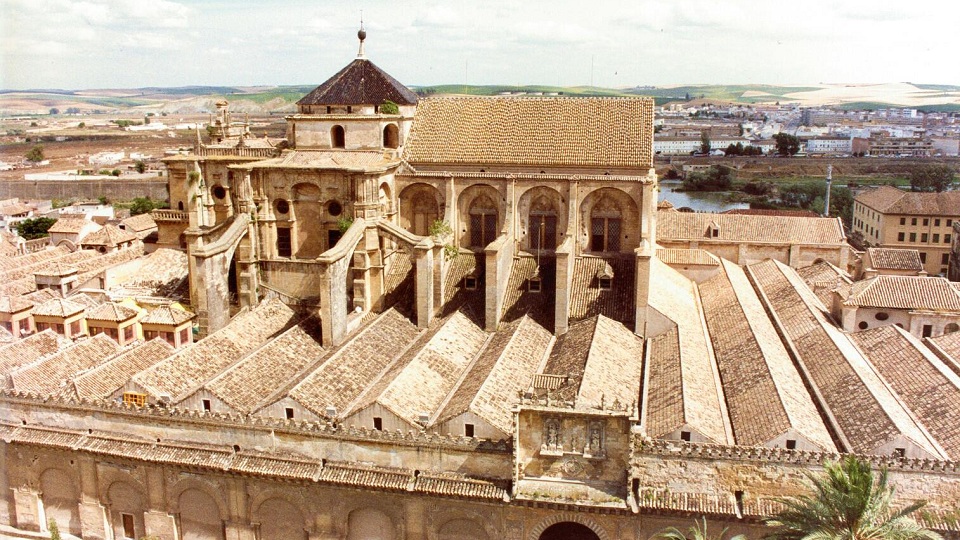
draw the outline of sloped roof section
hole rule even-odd
[[[872,247],[867,249],[871,264],[874,269],[883,270],[905,270],[918,272],[923,270],[923,264],[920,259],[919,251],[911,249],[881,248],[876,248]]]
[[[890,186],[882,186],[878,188],[865,191],[858,195],[855,200],[875,210],[889,214],[960,216],[960,191],[950,191],[938,193],[930,192],[909,192]]]
[[[760,243],[787,243],[820,245],[824,244],[835,245],[845,242],[845,236],[842,225],[837,218],[816,218],[777,216],[697,213],[675,212],[677,213],[658,213],[657,234],[658,241],[684,240],[709,241],[742,241]],[[707,231],[711,225],[718,230],[718,236],[709,238]]]
[[[539,98],[458,97],[425,99],[420,101],[409,138],[405,147],[405,159],[412,164],[471,164],[502,165],[613,167],[643,169],[643,174],[652,164],[653,116],[653,100],[649,98]]]
[[[865,307],[901,309],[914,309],[955,312],[960,310],[960,291],[953,287],[947,279],[938,277],[894,276],[882,275],[874,278],[854,283],[844,304]]]
[[[416,94],[367,59],[358,58],[346,66],[339,72],[298,101],[297,105],[377,105],[389,100],[400,105],[415,105],[418,101]]]

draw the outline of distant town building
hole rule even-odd
[[[950,250],[954,224],[960,219],[960,192],[907,192],[889,185],[863,191],[855,197],[853,213],[853,231],[862,234],[864,240],[869,246],[917,249],[926,271],[931,275],[946,275],[950,257]]]
[[[812,154],[848,154],[852,152],[852,142],[850,137],[820,136],[806,140],[806,152]]]

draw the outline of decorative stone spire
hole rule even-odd
[[[366,58],[364,50],[364,41],[366,37],[366,32],[363,25],[362,14],[361,15],[360,29],[357,34],[360,42],[359,47],[357,58],[360,59],[364,59]]]

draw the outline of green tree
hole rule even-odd
[[[931,191],[942,192],[954,181],[955,172],[949,166],[941,164],[927,164],[914,167],[910,174],[910,182],[912,191]]]
[[[894,489],[888,485],[887,471],[883,467],[875,479],[869,463],[849,454],[837,463],[827,463],[822,476],[807,472],[812,494],[779,499],[784,508],[777,515],[766,517],[763,521],[773,529],[766,537],[771,540],[941,540],[939,535],[922,527],[908,515],[924,506],[925,502],[917,502],[899,510],[892,509]]]
[[[780,155],[787,156],[792,156],[799,152],[800,148],[800,142],[798,137],[784,133],[778,133],[773,136],[776,142],[776,150]]]
[[[690,191],[726,191],[730,189],[735,178],[735,172],[732,168],[721,165],[715,165],[703,172],[696,172],[688,174],[683,183],[683,188]]]
[[[82,129],[86,127],[86,126],[85,122],[80,122],[79,121],[78,128]]]
[[[146,171],[147,167],[144,161],[142,160],[137,160],[134,165],[134,167],[137,172],[142,174]]]
[[[50,535],[50,540],[61,540],[61,538],[56,520],[54,518],[50,518],[48,522],[48,528]]]
[[[701,131],[701,141],[700,152],[705,154],[709,154],[711,147],[711,142],[707,131]]]
[[[60,110],[58,108],[54,107],[49,109],[49,114],[52,115],[56,115],[60,114]]]
[[[56,221],[56,219],[44,217],[40,217],[23,220],[11,226],[16,228],[19,235],[27,240],[31,240],[48,236],[48,230]]]
[[[728,529],[723,529],[717,536],[711,536],[708,532],[706,518],[702,518],[702,522],[694,520],[694,525],[690,527],[684,532],[674,527],[669,527],[662,530],[655,535],[654,538],[665,540],[723,540],[726,534]],[[725,540],[745,540],[745,536],[741,534],[730,537]]]
[[[379,111],[383,114],[389,114],[393,115],[395,114],[399,114],[399,108],[397,104],[391,100],[385,99],[381,105],[380,104]]]
[[[26,159],[32,162],[39,162],[44,160],[44,150],[42,145],[37,144],[28,151],[26,155]]]
[[[161,205],[155,201],[154,201],[149,197],[142,197],[134,198],[131,204],[130,209],[131,215],[138,215],[148,213],[157,208],[161,208]]]

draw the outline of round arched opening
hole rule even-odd
[[[281,199],[277,199],[275,203],[275,209],[278,214],[287,214],[289,211],[289,204],[287,200]]]
[[[389,124],[383,128],[383,144],[385,148],[397,149],[399,145],[399,131],[396,124]]]
[[[342,206],[339,202],[335,201],[328,202],[327,210],[328,214],[335,217],[340,216],[343,210]]]
[[[345,131],[343,127],[344,126],[336,125],[331,128],[331,146],[334,148],[345,148]]]
[[[876,320],[880,321],[884,321],[888,319],[889,318],[889,314],[885,312],[879,312],[875,314],[875,316]]]
[[[956,323],[948,323],[944,328],[944,334],[948,334],[960,331],[960,326]]]
[[[539,540],[599,540],[599,536],[587,526],[573,522],[561,522],[550,526],[540,535]]]
[[[212,192],[213,196],[217,199],[224,199],[226,196],[226,190],[222,185],[217,185],[212,188]]]
[[[869,324],[865,321],[861,321],[858,325],[858,327],[860,330],[864,330],[868,328]]]

